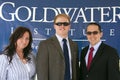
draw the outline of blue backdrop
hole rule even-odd
[[[119,56],[120,54],[120,43],[119,45],[120,39],[120,1],[118,0],[102,0],[98,1],[94,0],[1,0],[0,3],[0,51],[1,51],[8,45],[9,39],[10,36],[14,29],[19,26],[24,26],[30,28],[31,31],[33,36],[33,42],[32,47],[35,54],[36,54],[39,42],[42,40],[44,40],[50,37],[54,34],[53,22],[54,16],[60,13],[64,13],[68,14],[71,18],[71,25],[72,25],[71,29],[69,33],[69,37],[78,43],[80,51],[81,51],[81,49],[87,45],[88,45],[88,42],[86,38],[85,31],[86,25],[91,22],[95,22],[99,23],[102,27],[103,32],[104,34],[102,38],[102,41],[106,42],[105,43],[110,45],[118,50]]]

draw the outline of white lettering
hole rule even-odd
[[[5,3],[1,4],[0,9],[0,15],[1,19],[5,20],[6,21],[14,21],[14,15],[16,14],[12,13],[7,13],[11,15],[10,18],[12,19],[8,19],[4,17],[6,16],[3,16],[3,7],[7,4],[12,5],[10,6],[15,7],[15,4],[11,2],[3,2]]]
[[[84,23],[97,22],[95,21],[102,23],[118,23],[116,22],[120,21],[120,6],[104,7],[90,7],[74,8],[68,8],[62,7],[64,8],[47,7],[43,7],[41,10],[37,7],[20,6],[16,7],[15,4],[16,3],[10,2],[3,2],[0,6],[0,18],[5,21],[15,21],[17,20],[23,22],[29,21],[32,22],[39,22],[52,23],[54,18],[57,14],[63,13],[68,14],[71,18],[71,22],[74,23]],[[10,6],[12,9],[8,11],[7,10],[5,14],[4,11],[7,9],[4,9],[8,6]],[[26,14],[24,15],[26,16],[21,15],[20,13]],[[6,14],[7,16],[7,17],[5,16]],[[38,17],[39,16],[41,17]]]
[[[47,32],[46,31],[47,35],[50,35],[51,28],[46,28],[45,29]]]
[[[115,36],[115,29],[110,29],[110,36]]]
[[[29,20],[31,16],[31,11],[28,7],[24,6],[20,6],[20,7],[16,9],[15,13],[16,17],[19,21],[24,22]],[[26,9],[28,12],[27,18],[25,19],[20,19],[19,12],[20,9]],[[25,10],[24,13],[22,14],[25,14]]]

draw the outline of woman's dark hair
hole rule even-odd
[[[11,62],[14,54],[15,54],[16,50],[16,44],[17,40],[23,36],[25,32],[28,32],[29,34],[29,43],[27,47],[25,49],[24,47],[23,53],[24,53],[23,57],[26,59],[30,58],[28,56],[32,50],[31,43],[32,45],[32,36],[31,32],[28,28],[20,26],[21,27],[16,28],[16,29],[12,34],[9,39],[9,45],[5,48],[4,52],[5,50],[5,54],[9,57],[9,62]]]

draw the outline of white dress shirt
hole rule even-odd
[[[67,44],[69,53],[69,57],[70,69],[70,74],[72,80],[72,68],[71,64],[72,66],[71,61],[71,53],[70,46],[68,38],[69,37],[65,38],[67,40]],[[59,42],[62,49],[63,51],[63,40],[62,42],[63,38],[56,34],[56,36]]]
[[[96,45],[92,46],[94,48],[93,55],[93,59],[99,47],[102,42],[103,41],[99,41]],[[90,51],[91,45],[90,45],[87,53],[85,58],[86,62],[86,66],[88,62],[88,56]]]

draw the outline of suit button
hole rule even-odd
[[[88,77],[88,75],[85,76]]]

